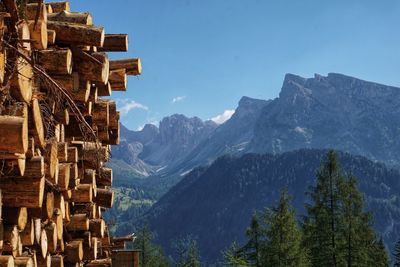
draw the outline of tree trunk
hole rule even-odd
[[[98,51],[111,52],[127,52],[128,50],[128,35],[126,34],[105,34],[105,37],[103,46],[98,48]]]
[[[82,240],[74,240],[72,241],[67,243],[65,249],[65,260],[68,262],[73,263],[80,262],[83,258],[83,251]]]
[[[56,40],[56,31],[52,30],[49,30],[48,28],[47,32],[48,38],[47,36],[48,40],[48,45],[54,45]]]
[[[76,24],[65,22],[52,21],[48,21],[48,28],[56,31],[56,43],[61,44],[72,44],[81,45],[98,46],[102,46],[104,42],[104,28],[100,27],[89,26]]]
[[[71,198],[72,202],[81,203],[91,203],[93,199],[93,189],[92,185],[83,185],[81,184],[77,186],[76,189],[72,190],[72,194]]]
[[[37,64],[41,65],[46,71],[51,74],[62,75],[70,75],[72,72],[72,53],[70,49],[66,48],[64,49],[50,49],[38,51],[37,56]]]
[[[140,75],[142,71],[141,61],[140,58],[129,58],[131,59],[111,60],[110,63],[110,70],[122,69],[126,69],[126,74],[129,75]]]
[[[102,189],[98,188],[97,191],[97,195],[95,200],[96,204],[102,207],[108,208],[112,208],[113,203],[114,199],[114,193],[112,190],[106,189]]]
[[[28,133],[27,122],[26,118],[19,117],[15,116],[0,116],[0,151],[4,152],[13,153],[18,153],[25,154],[28,148]]]
[[[28,220],[28,212],[26,207],[15,208],[5,207],[3,209],[3,219],[5,224],[10,225],[16,225],[20,231],[24,230],[27,224]]]
[[[14,260],[13,256],[6,255],[2,255],[1,257],[0,255],[0,265],[6,267],[12,267],[16,266],[14,264]]]
[[[79,57],[74,59],[75,66],[79,73],[81,77],[92,82],[98,82],[106,84],[108,82],[109,74],[109,60],[107,54],[102,52],[96,52],[89,54],[81,54]]]
[[[70,6],[68,1],[62,1],[60,2],[54,2],[46,3],[46,6],[50,6],[52,11],[53,12],[49,12],[50,14],[53,13],[58,13],[64,11],[70,11]]]
[[[56,13],[48,14],[48,20],[51,21],[66,22],[70,23],[79,24],[90,26],[94,25],[93,24],[92,16],[88,13],[75,12],[71,12],[63,10],[63,11]]]
[[[32,48],[41,50],[43,49],[47,49],[48,43],[47,22],[43,21],[44,20],[39,20],[35,22],[34,20],[29,20],[28,23],[29,24],[30,38],[33,42],[31,44]]]
[[[31,106],[28,118],[29,118],[29,134],[33,136],[36,144],[38,147],[43,148],[45,147],[44,126],[43,127],[42,113],[40,105],[38,99],[34,98],[33,100],[32,98]]]
[[[31,65],[22,57],[17,57],[16,68],[19,70],[12,76],[10,86],[10,93],[13,97],[19,101],[23,101],[27,103],[31,102],[32,94],[32,82],[33,73]]]
[[[43,200],[44,194],[45,180],[43,176],[41,177],[32,178],[26,177],[3,177],[0,181],[0,189],[2,190],[3,198],[3,202],[4,206],[13,207],[41,208]]]
[[[23,246],[33,246],[35,241],[35,229],[34,220],[32,219],[30,219],[26,225],[25,229],[21,232],[20,233],[21,241]]]
[[[110,71],[109,80],[111,87],[113,91],[126,91],[127,87],[127,79],[126,70],[124,69],[115,69],[117,70],[112,70]]]
[[[57,249],[58,236],[57,235],[57,227],[56,223],[52,222],[51,223],[45,226],[45,228],[47,239],[47,244],[48,252],[51,253],[55,253]]]

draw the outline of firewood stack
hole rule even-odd
[[[141,59],[110,60],[106,52],[128,51],[127,34],[105,34],[103,27],[95,26],[89,13],[71,12],[69,2],[53,2],[31,1],[18,5],[15,0],[2,0],[0,6],[0,202],[0,219],[0,266],[111,266],[111,244],[107,226],[102,218],[102,211],[112,207],[114,195],[112,189],[112,169],[103,166],[110,156],[110,145],[119,144],[119,114],[114,101],[101,98],[110,96],[112,91],[125,91],[127,87],[127,75],[141,75]]]

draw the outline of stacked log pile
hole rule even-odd
[[[106,223],[101,217],[104,210],[112,207],[114,195],[112,189],[112,169],[103,166],[110,156],[110,145],[119,144],[119,114],[114,101],[101,98],[111,95],[112,91],[125,91],[127,87],[127,75],[141,75],[141,59],[110,60],[106,52],[128,51],[127,34],[105,34],[103,27],[95,26],[89,13],[72,12],[68,2],[55,2],[2,0],[0,6],[0,207],[0,266],[111,266],[112,246]]]

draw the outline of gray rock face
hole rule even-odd
[[[362,155],[374,160],[379,160],[391,164],[398,164],[400,160],[400,88],[392,87],[365,81],[339,74],[330,73],[327,77],[317,75],[313,78],[307,79],[290,74],[286,75],[279,98],[275,99],[263,109],[254,129],[254,136],[247,151],[266,153],[265,152],[279,153],[301,148],[332,148],[355,154]]]

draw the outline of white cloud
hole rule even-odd
[[[133,100],[127,100],[125,101],[121,101],[122,106],[121,107],[119,110],[120,110],[121,115],[125,115],[129,113],[131,110],[136,109],[148,110],[148,107],[144,105]]]
[[[184,100],[186,97],[187,96],[176,96],[178,97],[174,97],[171,102],[174,103],[180,102]]]
[[[230,119],[231,117],[235,112],[235,110],[225,110],[223,113],[212,118],[210,119],[213,121],[218,124],[221,124]]]

